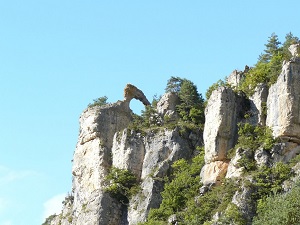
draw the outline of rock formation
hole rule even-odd
[[[267,118],[266,125],[272,128],[275,137],[279,137],[299,143],[300,143],[300,80],[300,58],[296,58],[284,63],[281,73],[276,83],[270,87],[269,94],[267,102]]]
[[[129,102],[134,98],[141,101],[144,105],[150,105],[150,103],[147,99],[143,92],[133,85],[131,84],[127,84],[124,90],[124,100],[125,102]]]
[[[201,174],[202,181],[205,185],[210,183],[214,183],[226,175],[228,165],[227,158],[227,151],[234,147],[237,135],[237,98],[235,92],[230,88],[221,87],[212,93],[207,105],[205,112],[205,118],[206,118],[204,130],[205,158],[206,165],[203,168]]]
[[[50,224],[55,225],[83,225],[93,225],[97,224],[104,225],[133,225],[146,220],[150,208],[159,207],[162,199],[160,194],[163,189],[163,178],[168,172],[172,163],[181,158],[191,158],[194,149],[193,144],[199,142],[197,139],[203,139],[199,136],[195,138],[193,134],[185,135],[191,139],[182,137],[177,129],[173,130],[168,130],[162,129],[157,132],[150,131],[147,133],[141,133],[128,129],[128,126],[132,120],[132,113],[129,107],[130,99],[135,98],[141,100],[144,105],[150,104],[142,91],[129,84],[124,91],[124,101],[119,101],[116,103],[103,106],[96,106],[87,108],[81,115],[79,120],[80,124],[80,129],[78,141],[74,154],[72,173],[73,174],[72,197],[70,201],[66,201],[61,215],[55,217]],[[105,178],[111,167],[130,170],[137,178],[140,183],[140,191],[130,199],[129,205],[125,205],[110,196],[105,190]],[[157,110],[161,116],[168,115],[175,115],[175,106],[178,99],[172,94],[166,94],[159,103]]]
[[[74,154],[72,171],[73,179],[71,195],[66,198],[62,212],[51,221],[51,225],[135,225],[146,220],[150,208],[158,208],[162,200],[161,193],[164,188],[163,178],[170,174],[172,163],[179,159],[191,159],[195,152],[196,146],[201,146],[204,139],[205,157],[205,163],[200,174],[201,180],[204,186],[200,188],[199,199],[215,185],[221,185],[222,178],[241,178],[243,169],[239,163],[241,159],[253,158],[256,167],[262,168],[281,162],[287,163],[300,153],[300,60],[298,56],[299,45],[294,45],[290,47],[293,58],[289,61],[285,61],[281,72],[275,84],[269,87],[265,84],[259,84],[256,88],[253,95],[248,98],[242,93],[237,91],[241,80],[249,68],[247,66],[244,72],[234,71],[227,80],[230,85],[214,90],[208,100],[205,112],[205,123],[203,136],[198,132],[160,127],[141,131],[130,129],[130,124],[133,119],[129,104],[133,98],[140,100],[146,106],[150,104],[143,92],[131,84],[126,85],[124,92],[124,100],[103,106],[88,107],[80,116],[80,130],[77,145]],[[281,141],[267,151],[261,146],[257,149],[236,148],[230,157],[227,153],[236,146],[238,138],[238,123],[248,123],[258,126],[269,126],[273,131],[273,135]],[[128,204],[124,204],[116,199],[111,197],[105,190],[106,185],[105,178],[112,167],[129,170],[134,174],[139,183],[139,191],[130,198]],[[231,203],[236,205],[249,225],[255,213],[255,205],[251,204],[253,191],[248,184],[252,182],[251,177],[247,177],[242,181],[241,188],[233,195]],[[176,93],[167,93],[158,101],[155,115],[159,120],[161,126],[166,119],[173,122],[180,117],[175,108],[180,102]],[[175,214],[169,217],[169,224],[176,224],[180,218]],[[217,224],[222,213],[215,213],[213,224]],[[299,162],[294,168],[299,173]]]

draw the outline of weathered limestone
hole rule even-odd
[[[288,141],[290,140],[294,142],[300,143],[300,77],[300,59],[296,57],[293,61],[285,62],[283,66],[281,74],[280,74],[276,83],[270,87],[269,94],[267,101],[267,116],[266,125],[272,128],[274,136],[284,138]]]
[[[248,120],[246,121],[253,125],[261,125],[265,126],[266,122],[267,105],[268,89],[267,85],[265,84],[259,84],[256,88],[253,95],[250,98],[250,112],[249,110],[250,116]]]
[[[143,138],[140,133],[136,133],[135,131],[130,131],[129,129],[125,128],[123,131],[115,133],[113,141],[112,154],[112,165],[118,168],[130,170],[134,174],[140,179],[141,178],[141,174],[145,153],[145,147]]]
[[[239,167],[239,161],[242,157],[242,153],[243,155],[244,153],[243,149],[239,148],[238,148],[234,157],[230,160],[227,171],[226,176],[226,178],[231,178],[240,177],[243,171],[243,168],[241,167]]]
[[[237,127],[237,111],[236,96],[232,89],[224,87],[220,87],[220,88],[214,91],[213,92],[208,102],[207,106],[205,110],[205,119],[206,117],[204,132],[205,154],[205,162],[207,163],[215,161],[221,161],[226,159],[227,151],[233,147],[235,143],[236,139]]]
[[[177,106],[180,102],[179,98],[176,93],[169,92],[165,94],[164,94],[158,102],[157,105],[157,112],[162,116],[168,116],[170,120],[171,119],[174,119],[178,117],[177,113],[176,112],[176,104]]]
[[[200,176],[201,176],[203,185],[207,186],[210,184],[219,184],[222,178],[224,178],[226,174],[228,166],[228,162],[222,161],[215,161],[205,165],[204,166],[202,169]]]
[[[61,215],[56,216],[52,221],[51,225],[80,225],[84,224],[89,225],[133,225],[146,220],[150,208],[158,208],[161,202],[161,193],[164,184],[163,177],[166,176],[173,162],[181,158],[190,159],[194,149],[193,146],[201,141],[202,137],[189,133],[180,135],[178,130],[165,130],[144,132],[143,134],[131,130],[127,128],[132,120],[131,111],[129,107],[130,100],[133,98],[139,98],[144,104],[148,104],[146,97],[135,87],[131,85],[127,85],[125,89],[125,100],[103,106],[98,106],[90,107],[83,112],[80,118],[80,131],[77,145],[74,153],[72,173],[73,179],[72,195],[74,199],[71,204],[65,205]],[[130,200],[128,205],[124,205],[113,198],[105,191],[105,178],[109,170],[112,166],[129,170],[135,175],[140,183],[140,192],[133,196]],[[178,98],[172,94],[168,94],[161,101],[158,107],[160,113],[166,115],[167,113],[174,114],[176,103]]]
[[[134,98],[141,101],[144,105],[150,105],[150,103],[147,99],[143,92],[139,89],[133,85],[131,84],[127,84],[124,90],[124,100],[125,102],[129,102]]]
[[[244,76],[243,72],[242,71],[234,70],[228,77],[226,81],[230,86],[234,87],[238,87],[242,80]]]
[[[206,118],[204,131],[205,157],[206,165],[202,169],[200,176],[204,186],[213,183],[219,184],[218,183],[226,174],[228,166],[227,155],[228,150],[234,147],[237,137],[237,123],[239,119],[240,104],[237,103],[241,101],[240,100],[231,88],[221,87],[212,93],[205,110],[205,118]]]
[[[294,44],[290,46],[288,50],[290,51],[293,57],[299,57],[299,53],[300,45],[298,42],[298,44]]]
[[[132,198],[128,210],[128,221],[130,225],[133,225],[146,220],[150,208],[157,208],[162,201],[160,193],[163,189],[163,177],[166,176],[173,162],[181,158],[185,158],[187,159],[191,157],[193,149],[192,150],[189,144],[189,140],[182,138],[177,130],[169,131],[168,129],[157,133],[148,133],[144,140],[145,154],[141,172],[141,181],[142,179],[141,187],[142,191]]]
[[[113,143],[113,138],[115,133],[127,127],[131,119],[129,108],[124,107],[124,102],[119,102],[114,104],[103,107],[97,107],[89,108],[83,112],[80,118],[80,129],[79,140],[74,153],[72,173],[73,175],[73,188],[74,202],[73,206],[74,218],[76,218],[73,223],[77,225],[82,224],[103,224],[114,225],[120,222],[121,209],[117,202],[106,193],[103,192],[104,183],[104,178],[107,174],[110,167],[111,159],[111,153],[110,153]],[[108,212],[114,212],[111,216],[107,216]]]
[[[236,89],[235,88],[239,87],[239,86],[244,78],[245,76],[245,72],[246,74],[249,70],[249,68],[246,64],[244,71],[241,71],[235,70],[228,76],[226,80],[227,84],[229,84],[232,88]]]

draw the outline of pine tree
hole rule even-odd
[[[186,79],[185,78],[182,82],[178,95],[181,101],[181,104],[177,106],[179,113],[185,122],[186,121],[190,121],[195,123],[198,124],[204,123],[204,99],[203,99],[201,94],[198,93],[196,85],[192,82]]]
[[[266,48],[264,51],[265,53],[260,55],[259,57],[259,61],[262,62],[266,63],[270,61],[271,60],[273,56],[277,55],[281,50],[282,49],[278,46],[282,43],[278,40],[278,36],[274,33],[272,33],[268,40],[268,42],[269,43],[265,44]]]

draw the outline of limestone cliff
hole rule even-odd
[[[164,183],[163,179],[168,173],[173,162],[181,158],[191,158],[194,148],[192,143],[203,137],[194,137],[191,139],[182,137],[177,129],[161,129],[157,131],[150,130],[144,134],[127,128],[132,120],[132,113],[129,107],[130,99],[136,98],[146,105],[150,104],[144,94],[134,86],[129,84],[125,87],[124,94],[124,100],[113,104],[102,106],[89,107],[82,113],[79,120],[80,124],[80,129],[77,146],[74,153],[72,173],[73,177],[72,191],[70,197],[66,199],[62,213],[54,218],[51,223],[53,225],[74,225],[93,225],[98,224],[103,225],[136,224],[145,220],[151,207],[157,208],[161,202],[161,193]],[[136,195],[131,198],[129,204],[125,205],[110,196],[105,190],[105,177],[108,173],[111,167],[130,170],[138,178],[140,190]],[[157,111],[161,116],[175,114],[175,106],[178,99],[171,94],[167,94],[159,101]]]
[[[164,189],[164,177],[168,177],[172,171],[171,166],[178,159],[190,159],[195,155],[196,147],[204,144],[205,154],[205,163],[200,174],[202,186],[195,201],[211,190],[213,186],[223,185],[224,178],[234,179],[241,187],[231,195],[230,200],[245,220],[245,224],[250,224],[255,214],[256,206],[252,197],[259,191],[248,184],[255,182],[252,176],[243,177],[244,166],[240,163],[241,159],[251,159],[257,168],[270,168],[278,162],[287,163],[300,153],[300,60],[298,56],[299,45],[294,45],[289,48],[293,56],[290,60],[283,63],[282,70],[275,84],[269,86],[263,83],[257,85],[252,96],[247,96],[237,88],[247,74],[249,67],[242,71],[234,71],[229,77],[225,86],[220,87],[213,91],[207,102],[205,113],[205,121],[203,134],[188,129],[183,131],[176,126],[163,126],[165,117],[171,124],[176,122],[180,116],[177,110],[180,99],[176,93],[167,93],[161,97],[154,110],[154,114],[157,120],[158,127],[141,131],[130,128],[133,118],[129,105],[132,98],[139,99],[146,107],[150,104],[143,92],[131,84],[126,85],[124,92],[124,100],[103,106],[88,107],[80,116],[80,130],[77,145],[74,154],[72,171],[73,179],[71,195],[66,198],[61,214],[53,218],[50,225],[135,225],[146,220],[150,209],[159,207],[162,201],[161,193]],[[105,178],[112,167],[131,171],[139,182],[139,190],[125,204],[112,197],[105,189],[107,185]],[[247,123],[259,127],[269,126],[272,130],[274,138],[278,141],[267,152],[262,146],[251,150],[246,148],[236,147],[239,136],[238,129],[239,125]],[[217,212],[211,219],[210,224],[217,224],[224,212]],[[169,224],[177,224],[177,218],[175,214],[169,218]],[[297,163],[295,171],[299,171]]]

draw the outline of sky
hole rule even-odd
[[[79,128],[78,120],[81,113],[93,99],[107,95],[109,103],[123,99],[123,89],[127,83],[131,83],[143,91],[151,102],[154,95],[162,95],[168,79],[172,76],[190,79],[198,87],[198,91],[204,95],[208,87],[219,79],[223,79],[236,69],[243,70],[245,65],[254,66],[269,37],[274,31],[282,42],[288,31],[299,37],[300,0],[254,0],[250,1],[232,0],[197,1],[157,0],[146,1],[68,0],[0,0],[0,174],[0,225],[40,225],[47,216],[60,211],[62,201],[67,193],[71,191],[72,180],[71,171],[72,165],[71,161],[76,145]],[[131,109],[138,114],[143,108],[142,103],[132,100]]]

